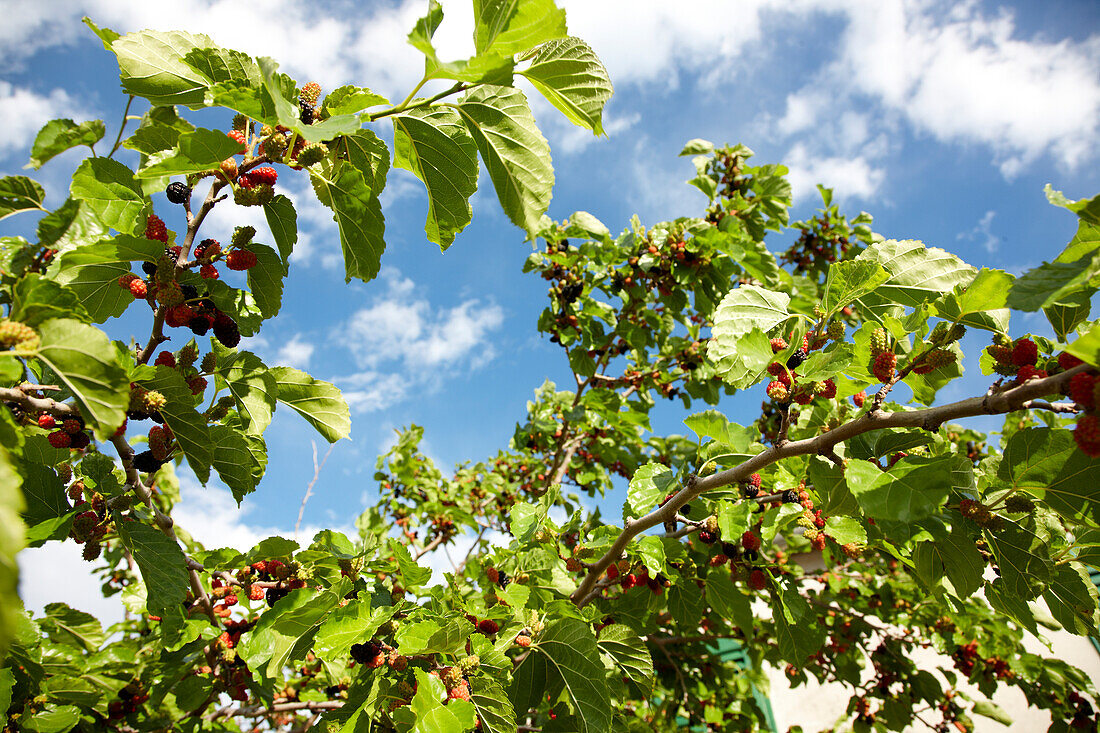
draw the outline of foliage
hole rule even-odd
[[[443,12],[434,0],[408,37],[426,57],[424,80],[398,105],[363,87],[300,87],[267,58],[254,59],[183,31],[119,34],[87,24],[118,59],[123,90],[148,104],[137,129],[99,156],[104,123],[52,120],[34,141],[32,168],[77,145],[93,152],[75,171],[69,200],[46,212],[42,186],[21,175],[0,179],[0,216],[43,211],[34,234],[0,241],[0,542],[0,694],[9,730],[241,730],[319,726],[332,731],[599,731],[752,729],[766,724],[763,665],[782,666],[795,686],[813,677],[851,690],[846,726],[896,731],[914,722],[968,730],[974,715],[1005,719],[987,697],[1006,684],[1052,714],[1052,730],[1092,726],[1093,683],[1077,668],[1023,650],[1023,634],[1056,627],[1081,636],[1097,634],[1097,597],[1087,571],[1097,564],[1100,431],[1096,415],[1100,325],[1087,319],[1098,282],[1097,198],[1074,202],[1051,190],[1050,201],[1079,216],[1079,232],[1059,257],[1021,276],[971,266],[943,250],[874,235],[869,214],[846,219],[825,188],[819,217],[789,223],[790,190],[783,165],[750,165],[751,149],[689,141],[697,173],[690,182],[709,199],[704,215],[644,226],[636,217],[618,237],[585,211],[559,223],[545,217],[554,177],[548,147],[514,78],[520,73],[571,121],[598,134],[611,83],[591,48],[566,33],[564,15],[551,0],[475,4],[475,57],[444,63],[430,42]],[[277,192],[277,176],[305,174],[338,225],[348,278],[373,279],[385,247],[381,194],[391,165],[414,172],[429,193],[425,237],[445,250],[469,222],[481,156],[507,216],[538,244],[524,267],[552,285],[537,327],[564,351],[576,385],[539,387],[509,445],[495,456],[445,472],[418,450],[423,430],[412,426],[378,462],[379,502],[357,518],[357,537],[323,530],[306,546],[275,536],[246,551],[203,547],[173,525],[177,465],[226,485],[239,500],[258,489],[268,460],[263,435],[276,409],[293,409],[331,442],[349,435],[350,414],[335,386],[235,347],[277,314],[298,230],[293,203]],[[128,613],[108,630],[94,616],[58,603],[33,619],[16,598],[14,555],[23,547],[74,540]],[[712,407],[685,417],[692,436],[653,434],[649,415],[662,397],[697,410],[741,389],[762,395],[760,417],[740,425]],[[992,386],[977,397],[937,405],[937,392],[962,374],[960,338],[967,329],[990,332],[980,363]],[[271,242],[250,228],[199,238],[206,215],[226,197],[264,208]],[[111,338],[100,325],[147,308],[151,333],[142,346]],[[1058,339],[1008,336],[1010,311],[1043,311]],[[428,552],[462,543],[469,551],[440,585],[420,563]],[[627,487],[621,522],[589,510],[584,499]],[[235,112],[229,131],[195,128],[186,115],[207,106]],[[1006,415],[999,442],[957,423],[989,413]],[[167,232],[154,207],[185,206],[187,230]],[[169,327],[195,333],[178,351],[159,351]],[[777,258],[765,241],[792,229],[795,243]],[[415,96],[427,81],[456,82],[429,99]],[[373,130],[392,122],[393,151]]]

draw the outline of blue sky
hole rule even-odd
[[[689,160],[675,157],[688,138],[745,143],[757,152],[756,161],[788,164],[795,193],[793,219],[806,218],[819,203],[814,183],[831,185],[848,214],[870,211],[876,232],[954,250],[971,264],[1020,271],[1056,255],[1074,231],[1074,217],[1047,204],[1041,190],[1047,181],[1074,199],[1100,192],[1100,4],[1084,0],[1035,3],[939,2],[924,0],[677,1],[563,0],[571,33],[587,40],[605,62],[616,90],[605,112],[606,139],[573,127],[533,94],[532,104],[552,148],[557,181],[549,214],[558,220],[587,209],[618,233],[637,212],[645,223],[702,212],[703,196],[683,183],[693,172]],[[309,526],[348,526],[374,491],[374,460],[399,425],[425,425],[427,452],[447,466],[488,456],[505,445],[533,390],[548,377],[564,385],[569,375],[559,349],[537,335],[533,326],[546,301],[543,281],[519,273],[530,248],[502,214],[486,175],[474,200],[474,221],[444,255],[424,239],[425,197],[419,183],[400,170],[392,173],[383,201],[387,224],[383,274],[372,283],[344,285],[337,236],[327,210],[310,201],[305,180],[283,170],[278,188],[296,200],[303,236],[292,262],[282,313],[251,346],[270,364],[287,363],[342,386],[353,408],[353,439],[336,445],[304,515]],[[118,90],[116,61],[78,21],[82,15],[121,32],[147,28],[203,31],[225,46],[275,58],[299,82],[314,79],[326,88],[355,83],[400,100],[419,78],[422,60],[403,38],[427,2],[129,2],[106,0],[6,3],[0,39],[0,171],[19,175],[35,133],[51,117],[104,118],[113,141],[125,99]],[[225,491],[188,485],[177,519],[209,544],[242,543],[292,528],[305,487],[313,474],[312,429],[294,416],[280,413],[266,436],[271,459],[266,480],[238,513]],[[436,38],[441,56],[458,58],[471,52],[469,2],[443,2],[446,19]],[[70,152],[33,174],[48,190],[50,204],[59,204],[79,156]],[[256,211],[222,205],[208,223],[203,235],[226,239],[235,224],[257,223]],[[28,553],[23,564],[39,578],[67,548]],[[761,396],[752,393],[725,406],[732,418],[750,421]],[[108,323],[108,333],[120,339],[148,326],[137,319]],[[663,430],[681,431],[682,412],[663,407],[655,421]],[[32,216],[7,219],[0,235],[33,232]],[[975,365],[949,399],[985,385]],[[23,587],[31,606],[53,599],[45,583]],[[173,208],[160,196],[155,207],[173,226]],[[200,124],[225,124],[227,118],[206,111]],[[1015,330],[1042,329],[1043,324],[1019,318]]]

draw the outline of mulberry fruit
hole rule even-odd
[[[168,240],[168,234],[167,229],[163,221],[159,217],[154,214],[150,214],[147,219],[145,234],[146,238],[167,244]]]
[[[170,202],[176,204],[183,204],[189,201],[192,193],[192,189],[184,183],[178,182],[174,182],[169,184],[165,191],[167,197]]]
[[[1100,416],[1090,414],[1079,417],[1073,434],[1076,443],[1082,452],[1091,457],[1100,457]]]
[[[499,631],[499,624],[495,621],[491,619],[482,619],[477,625],[477,630],[481,633],[487,636],[495,634]]]
[[[788,346],[787,342],[781,337],[775,337],[777,338],[772,338],[770,343],[773,353],[777,353],[786,349]]]
[[[748,582],[750,588],[755,591],[765,590],[767,584],[767,578],[765,573],[759,569],[753,569],[749,575]]]
[[[144,473],[155,473],[163,463],[158,461],[151,450],[146,450],[134,456],[132,463],[135,470]]]
[[[872,333],[870,341],[870,348],[872,356],[876,356],[886,350],[888,342],[887,333],[884,328],[877,328]]]
[[[242,226],[235,228],[231,238],[231,247],[236,248],[242,247],[252,241],[256,233],[256,229],[251,226]]]
[[[40,346],[40,339],[37,333],[32,328],[21,322],[7,319],[0,319],[0,346],[8,347],[16,351],[34,351]]]
[[[786,365],[788,369],[796,369],[804,362],[807,357],[807,348],[802,348],[792,354],[787,360]]]
[[[1035,366],[1038,356],[1038,348],[1034,341],[1027,339],[1021,339],[1013,345],[1011,353],[1011,363],[1017,366]]]
[[[214,321],[213,326],[214,337],[221,343],[228,348],[234,348],[239,344],[241,338],[238,326],[232,318],[225,314],[219,312]]]
[[[57,449],[70,448],[72,441],[72,436],[68,433],[62,430],[58,430],[48,435],[48,440],[51,446]]]
[[[56,425],[56,421],[53,416],[44,413],[39,416],[37,420],[37,423],[40,428],[47,430],[52,430]]]
[[[247,141],[246,133],[241,129],[234,129],[227,133],[227,135],[239,143],[241,147],[237,152],[237,154],[245,154],[247,149],[246,147]]]
[[[779,381],[773,381],[767,386],[766,393],[768,397],[777,402],[786,402],[789,397],[788,387]]]
[[[273,168],[269,166],[264,166],[252,170],[249,174],[252,180],[262,185],[274,185],[278,179],[277,171]]]
[[[1080,373],[1072,376],[1068,384],[1067,395],[1083,408],[1087,410],[1093,409],[1096,403],[1094,394],[1097,379],[1094,375],[1086,373]]]
[[[1067,370],[1084,363],[1080,358],[1068,353],[1064,352],[1058,355],[1058,362],[1062,369]]]
[[[1015,380],[1017,384],[1022,384],[1030,379],[1037,378],[1044,378],[1048,376],[1045,370],[1039,369],[1033,365],[1024,365],[1019,368]]]
[[[864,406],[866,398],[866,392],[863,390],[853,395],[852,396],[852,400],[857,408],[861,408]]]
[[[896,363],[896,355],[891,351],[881,351],[874,359],[871,371],[877,380],[885,384],[889,383],[894,378]]]
[[[750,530],[746,530],[741,537],[741,544],[744,549],[750,551],[755,551],[759,550],[761,543],[760,538]]]
[[[845,327],[843,323],[839,321],[833,321],[828,325],[827,334],[828,338],[834,340],[841,340],[845,334]]]
[[[305,146],[299,153],[297,157],[298,164],[302,167],[308,167],[321,161],[327,153],[327,148],[319,142]]]
[[[248,250],[238,249],[230,252],[226,258],[226,265],[230,270],[239,271],[247,270],[255,266],[257,259],[255,253]]]
[[[310,82],[305,84],[300,91],[299,99],[310,105],[316,105],[321,91],[321,88],[319,84],[315,82]]]

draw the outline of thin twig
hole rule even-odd
[[[304,514],[306,504],[313,494],[313,489],[318,479],[320,473],[332,452],[336,443],[331,443],[322,461],[318,465],[316,442],[311,440],[314,471],[313,477],[307,486],[306,491],[300,506],[294,530],[296,537],[299,531]]]
[[[107,158],[111,158],[120,146],[122,136],[128,122],[128,116],[129,110],[134,99],[134,95],[129,95],[127,103],[122,118],[118,134],[111,150],[107,156]]]

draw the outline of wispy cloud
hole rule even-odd
[[[999,237],[992,232],[992,225],[995,214],[995,210],[989,210],[983,216],[975,227],[968,231],[959,233],[956,238],[961,241],[971,241],[979,243],[984,247],[987,252],[992,253],[997,250],[1001,241]]]

